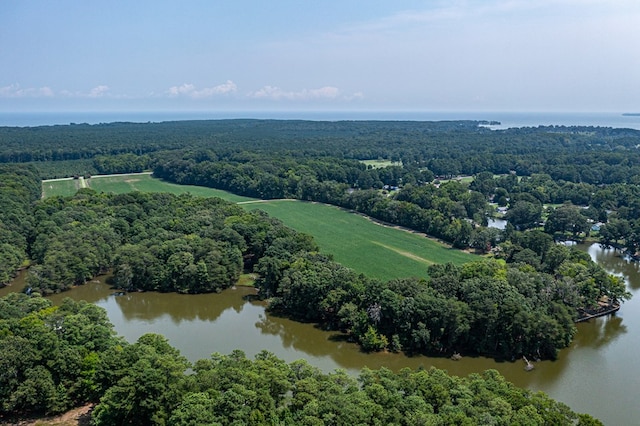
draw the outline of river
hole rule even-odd
[[[500,362],[480,357],[464,357],[459,361],[421,356],[415,357],[386,353],[364,354],[340,333],[323,331],[311,324],[304,324],[266,314],[263,303],[251,300],[255,289],[243,287],[228,290],[220,294],[192,295],[150,293],[132,293],[118,297],[101,279],[50,298],[57,304],[65,297],[86,300],[105,308],[118,334],[133,342],[144,333],[153,332],[162,334],[190,360],[208,357],[213,352],[228,353],[235,349],[243,350],[250,357],[265,348],[288,362],[302,358],[326,371],[342,368],[354,374],[362,367],[378,368],[384,366],[393,369],[436,366],[456,375],[465,375],[491,368],[496,369],[514,384],[533,390],[540,390],[569,405],[574,411],[588,413],[600,419],[606,424],[636,424],[640,415],[640,405],[636,404],[637,394],[640,390],[640,376],[635,374],[637,351],[640,346],[640,295],[625,303],[617,315],[592,320],[578,324],[578,332],[572,345],[560,353],[558,360],[537,362],[533,371],[526,372],[522,361]],[[640,288],[640,266],[612,250],[604,250],[595,244],[581,247],[610,272],[624,277],[631,292],[635,294]],[[12,287],[17,290],[22,287],[22,275]],[[12,289],[0,289],[0,297]]]

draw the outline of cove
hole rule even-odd
[[[255,289],[244,287],[231,288],[219,294],[185,295],[170,293],[134,293],[118,296],[101,279],[51,297],[55,304],[67,297],[86,300],[104,308],[118,333],[131,342],[148,332],[163,334],[191,361],[209,357],[212,352],[227,354],[236,349],[243,350],[250,358],[264,348],[288,362],[303,358],[326,372],[339,368],[355,374],[363,367],[376,368],[385,367],[395,370],[405,367],[416,368],[433,366],[447,370],[450,374],[462,376],[492,368],[497,370],[517,386],[548,393],[553,398],[566,403],[575,411],[588,413],[600,419],[606,424],[635,424],[640,416],[640,407],[635,401],[640,385],[640,380],[635,373],[637,350],[640,346],[640,295],[635,294],[640,287],[640,266],[614,250],[607,250],[595,245],[579,247],[610,272],[624,277],[634,298],[624,304],[617,315],[594,319],[577,324],[578,332],[571,346],[560,352],[558,360],[537,362],[533,371],[525,372],[523,361],[499,362],[484,357],[464,357],[459,361],[421,356],[409,357],[402,354],[382,353],[367,354],[360,351],[358,346],[347,341],[341,333],[322,330],[312,324],[301,323],[267,314],[263,302],[252,301]],[[0,295],[23,288],[22,274],[11,288],[0,289]]]

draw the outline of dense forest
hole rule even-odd
[[[576,413],[542,393],[534,393],[514,387],[493,370],[463,378],[450,376],[438,369],[392,371],[363,369],[357,379],[341,371],[326,374],[302,360],[288,364],[267,352],[261,352],[251,361],[239,350],[228,355],[214,354],[208,359],[201,359],[192,365],[160,335],[146,334],[131,344],[116,336],[104,310],[88,303],[67,299],[59,306],[54,306],[45,298],[15,293],[0,299],[0,422],[9,421],[9,414],[58,413],[82,403],[98,402],[92,414],[92,424],[97,425],[137,424],[142,425],[253,425],[276,424],[288,425],[349,424],[387,425],[464,424],[518,424],[597,425],[602,423],[587,415]]]
[[[12,280],[19,267],[26,266],[28,257],[28,239],[32,232],[33,223],[32,204],[40,198],[41,190],[40,180],[34,167],[23,167],[12,165],[0,165],[0,216],[0,287]]]
[[[546,173],[554,180],[592,184],[637,183],[640,175],[640,130],[554,126],[500,130],[490,130],[477,121],[416,122],[410,121],[348,121],[330,122],[282,120],[215,120],[154,123],[115,123],[94,125],[78,124],[65,126],[17,127],[0,127],[0,162],[44,162],[86,159],[123,154],[154,157],[166,151],[181,150],[212,152],[221,159],[251,151],[259,155],[284,154],[297,157],[326,157],[361,160],[384,158],[402,162],[405,167],[427,168],[437,176],[471,175],[488,171],[499,175],[514,171],[519,176]],[[97,159],[95,169],[102,173],[113,171],[104,167],[104,159]],[[131,172],[140,165],[133,161],[128,167]]]
[[[637,252],[640,248],[640,132],[626,129],[557,126],[493,131],[474,121],[438,122],[322,122],[255,120],[214,121],[54,126],[0,129],[0,284],[8,283],[20,267],[29,267],[27,296],[15,295],[2,301],[0,332],[2,361],[26,354],[2,375],[2,413],[57,412],[85,401],[102,399],[94,413],[95,424],[127,423],[134,411],[143,424],[251,423],[318,424],[337,419],[366,424],[524,423],[525,419],[535,424],[597,424],[587,416],[579,416],[542,395],[516,390],[493,372],[458,380],[436,370],[398,373],[363,370],[358,381],[338,373],[325,375],[301,362],[288,365],[263,352],[252,362],[239,353],[218,355],[191,366],[159,336],[145,336],[131,346],[115,336],[100,309],[70,300],[55,308],[39,295],[63,291],[112,270],[114,287],[127,291],[217,292],[236,283],[242,273],[254,273],[259,294],[269,301],[270,311],[346,333],[366,351],[386,350],[447,356],[459,351],[510,359],[523,355],[552,359],[571,342],[580,313],[605,298],[616,304],[630,297],[621,279],[607,274],[585,254],[555,242],[564,239],[585,239],[597,228],[599,241]],[[151,169],[156,177],[182,184],[203,185],[263,199],[290,198],[333,204],[440,238],[456,247],[491,255],[462,266],[434,265],[412,277],[384,282],[361,275],[333,261],[329,253],[321,253],[311,237],[294,231],[259,211],[248,212],[223,200],[161,194],[104,194],[83,188],[74,197],[41,199],[40,177],[132,172]],[[487,228],[487,220],[496,214],[496,205],[505,208],[506,229]],[[376,169],[360,160],[392,160],[396,165]],[[462,174],[474,176],[470,184],[455,178]],[[148,378],[150,386],[135,386]]]

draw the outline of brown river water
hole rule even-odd
[[[461,376],[491,368],[500,371],[508,380],[521,387],[542,391],[567,404],[575,411],[588,413],[611,425],[640,425],[640,404],[635,403],[640,389],[640,375],[636,370],[640,365],[640,293],[640,265],[625,258],[613,250],[605,250],[596,245],[581,247],[610,272],[624,277],[634,298],[624,304],[615,316],[594,319],[577,325],[578,332],[571,346],[560,353],[558,360],[537,362],[533,371],[524,371],[524,361],[500,362],[480,357],[464,357],[457,362],[449,359],[386,353],[365,354],[338,333],[324,331],[311,324],[300,323],[267,314],[263,303],[250,301],[255,289],[243,287],[228,290],[220,294],[190,295],[150,293],[134,293],[118,296],[101,279],[50,298],[57,304],[65,297],[86,300],[105,308],[117,332],[132,342],[145,333],[161,333],[190,360],[205,358],[215,351],[226,354],[235,349],[243,350],[250,358],[264,348],[289,362],[302,358],[325,371],[344,369],[355,375],[361,367],[378,368],[383,366],[396,370],[405,367],[436,367]],[[23,274],[12,286],[0,290],[0,296],[23,288]]]

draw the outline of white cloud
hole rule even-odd
[[[179,86],[170,87],[167,92],[170,97],[185,96],[195,99],[210,98],[219,95],[223,95],[233,93],[237,91],[237,85],[232,81],[228,79],[225,83],[215,86],[201,89],[197,89],[195,85],[186,83]]]
[[[247,96],[251,98],[258,99],[283,100],[308,100],[331,99],[346,99],[346,97],[342,97],[339,89],[332,86],[326,86],[315,89],[304,89],[300,91],[286,91],[278,87],[268,85],[254,92],[250,92]]]
[[[105,85],[100,85],[98,86],[97,86],[92,89],[91,90],[87,96],[91,98],[95,98],[102,97],[109,91],[109,87]]]
[[[60,97],[67,98],[90,98],[94,99],[101,98],[122,98],[127,97],[111,94],[109,86],[105,85],[99,85],[94,87],[87,92],[79,91],[72,91],[65,89],[61,90],[57,93]]]
[[[168,91],[169,95],[174,96],[176,96],[188,94],[194,91],[195,90],[195,86],[191,84],[186,84],[186,83],[180,86],[175,86],[171,87]]]
[[[8,86],[0,87],[0,97],[5,98],[32,98],[53,97],[54,95],[53,90],[46,86],[38,88],[23,88],[18,84],[12,84]]]

